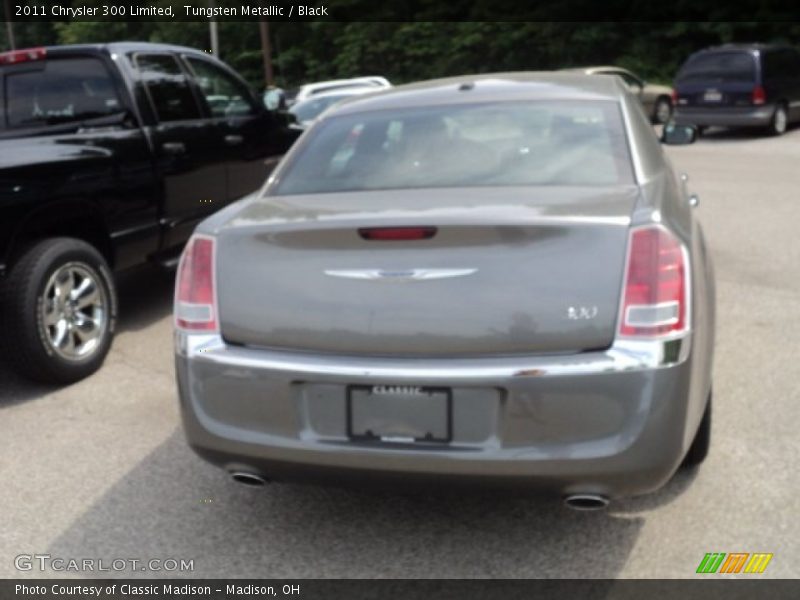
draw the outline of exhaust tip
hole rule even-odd
[[[246,472],[237,471],[230,474],[232,479],[237,482],[249,486],[258,487],[262,487],[267,484],[267,480],[257,474]]]
[[[574,494],[567,496],[564,500],[565,506],[574,510],[587,511],[601,510],[606,508],[609,504],[609,499],[605,496],[594,494]]]

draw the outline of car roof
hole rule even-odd
[[[464,103],[494,102],[499,101],[556,99],[563,100],[619,100],[628,91],[617,77],[597,77],[581,73],[557,72],[510,72],[451,77],[408,84],[378,91],[367,96],[343,100],[330,114],[346,114],[377,110]]]
[[[701,50],[696,54],[703,53],[707,53],[733,51],[741,51],[753,53],[767,50],[792,48],[792,46],[787,44],[761,43],[730,43],[716,46],[712,46]]]
[[[629,72],[629,70],[622,67],[617,66],[613,65],[600,65],[594,66],[575,67],[561,70],[567,72],[582,73],[591,74],[600,71],[610,70],[615,71],[620,71]]]
[[[56,54],[60,52],[102,52],[117,53],[140,52],[174,52],[198,54],[209,56],[209,54],[198,49],[179,45],[147,42],[123,41],[98,44],[82,44],[50,46],[46,47],[48,54],[52,53]]]
[[[302,104],[308,102],[329,97],[340,96],[354,96],[369,93],[374,93],[385,88],[375,86],[361,85],[353,85],[322,92],[311,95],[299,101],[296,105]]]
[[[324,87],[338,85],[348,85],[383,86],[388,80],[381,76],[359,76],[361,77],[346,78],[313,82],[307,83],[302,85],[297,89],[305,91],[312,90],[319,87]]]

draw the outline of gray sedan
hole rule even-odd
[[[619,79],[566,73],[490,74],[425,82],[345,101],[329,111],[303,135],[260,191],[204,220],[187,246],[179,268],[175,301],[177,378],[186,437],[195,451],[243,483],[260,485],[272,479],[361,484],[384,481],[442,489],[461,483],[538,489],[559,495],[571,508],[598,509],[617,497],[651,492],[666,483],[681,464],[696,465],[704,459],[710,440],[711,372],[714,341],[714,285],[709,257],[684,179],[675,175],[637,99]],[[696,131],[669,125],[663,135],[666,143],[691,143]]]

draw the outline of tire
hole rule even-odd
[[[40,241],[27,248],[13,266],[3,285],[1,295],[3,308],[1,312],[5,356],[12,368],[27,378],[45,383],[66,384],[78,381],[98,370],[110,349],[116,324],[117,308],[116,292],[108,265],[98,251],[85,242],[71,238],[54,238]]]
[[[700,465],[706,458],[710,449],[711,428],[712,396],[710,392],[704,414],[701,421],[694,439],[682,463],[681,468],[691,468]]]
[[[768,130],[769,135],[776,136],[784,135],[788,128],[788,110],[785,103],[779,103],[776,108],[767,130]]]
[[[670,120],[673,110],[671,100],[665,97],[659,97],[654,106],[652,118],[655,124],[665,124]]]

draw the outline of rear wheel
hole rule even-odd
[[[93,247],[82,241],[70,238],[53,238],[32,244],[14,265],[3,286],[3,323],[5,354],[12,368],[28,378],[48,383],[71,383],[88,376],[99,368],[110,348],[116,320],[116,297],[112,278],[106,261]]]
[[[770,135],[779,136],[785,133],[788,127],[788,111],[785,104],[781,103],[776,108],[769,126],[768,127],[768,131]]]
[[[710,445],[711,426],[712,396],[710,392],[704,414],[694,439],[687,453],[681,466],[683,468],[688,468],[696,466],[702,463],[707,457]]]

